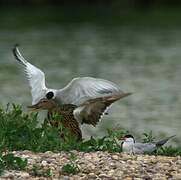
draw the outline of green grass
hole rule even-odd
[[[62,166],[62,174],[66,174],[64,175],[69,174],[77,174],[80,170],[78,166],[75,161],[76,161],[77,157],[72,153],[70,153],[69,161],[70,162]]]
[[[0,175],[2,174],[5,169],[21,170],[25,170],[25,168],[27,165],[27,159],[23,159],[19,157],[17,157],[10,153],[3,155],[1,153],[0,158]]]
[[[94,151],[121,152],[121,148],[117,145],[115,141],[115,137],[122,136],[128,132],[117,129],[111,129],[107,131],[107,135],[101,138],[94,138],[92,137],[88,140],[77,143],[75,140],[71,138],[70,134],[66,131],[64,140],[60,138],[60,136],[58,128],[53,127],[46,123],[40,128],[37,128],[37,114],[30,113],[30,114],[23,113],[21,106],[17,105],[8,106],[4,111],[1,107],[0,109],[0,152],[8,151],[21,150],[29,150],[35,152],[40,152],[51,151],[55,152],[75,150],[87,152]],[[181,148],[165,147],[159,149],[158,154],[163,155],[172,156],[181,155]],[[146,134],[145,132],[143,140],[145,142],[150,142],[154,140],[152,133]]]
[[[64,140],[60,138],[59,128],[55,128],[46,123],[45,122],[41,128],[37,128],[38,119],[37,118],[37,114],[30,113],[30,114],[23,113],[21,106],[17,105],[8,105],[5,110],[0,107],[0,174],[2,174],[5,169],[25,170],[27,165],[27,160],[17,157],[10,153],[5,153],[7,152],[17,150],[29,150],[35,152],[40,152],[51,151],[55,152],[76,150],[81,151],[87,152],[96,151],[121,152],[121,148],[117,144],[114,137],[119,137],[123,135],[129,133],[118,129],[112,129],[107,130],[107,135],[101,138],[96,138],[98,139],[92,137],[88,140],[80,142],[79,143],[72,139],[68,131],[65,132]],[[69,162],[62,167],[61,173],[66,174],[75,174],[79,172],[79,169],[76,163],[76,157],[71,153],[69,160]],[[157,155],[174,156],[181,155],[181,148],[176,148],[169,146],[164,146],[156,152],[152,153],[153,155]],[[51,177],[52,173],[50,169],[45,170],[35,165],[32,169],[28,170],[32,176],[36,176]],[[155,140],[151,132],[149,133],[144,133],[143,142],[151,142]]]
[[[72,138],[68,132],[65,133],[65,140],[61,140],[58,128],[53,127],[46,123],[40,128],[37,128],[37,114],[27,114],[23,113],[20,106],[13,105],[12,107],[8,107],[6,110],[0,109],[0,150],[3,151],[10,150],[8,151],[19,150],[28,150],[36,152],[55,151],[53,152],[59,151],[63,151],[76,150],[89,152],[90,151],[103,151],[116,152],[120,152],[120,148],[116,145],[114,141],[114,136],[119,133],[109,130],[107,136],[102,138],[96,139],[92,137],[89,140],[78,143]]]

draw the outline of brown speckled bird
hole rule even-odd
[[[43,98],[37,104],[27,107],[29,108],[36,111],[41,110],[48,110],[48,119],[50,123],[53,127],[59,127],[59,125],[63,125],[64,128],[68,129],[73,137],[76,137],[77,142],[78,141],[82,140],[82,134],[80,129],[79,124],[73,115],[73,111],[76,107],[75,105],[69,104],[62,105],[60,106],[52,100],[51,99],[49,100],[45,98]],[[53,114],[54,115],[56,114],[60,115],[59,119],[53,118]],[[65,137],[64,136],[61,131],[61,137]]]
[[[49,100],[45,98],[41,99],[37,104],[27,107],[35,110],[39,110],[43,109],[48,110],[48,116],[50,120],[51,125],[56,127],[58,126],[58,122],[54,122],[51,120],[52,114],[56,113],[61,115],[62,116],[64,120],[60,121],[65,128],[69,129],[72,134],[76,136],[78,140],[82,140],[82,134],[80,129],[79,124],[90,124],[94,126],[98,125],[97,124],[100,120],[107,108],[113,103],[118,100],[131,94],[132,93],[128,93],[122,94],[123,93],[120,94],[103,97],[96,98],[85,101],[85,102],[78,106],[71,104],[58,105],[53,99],[49,99]]]

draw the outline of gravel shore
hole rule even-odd
[[[27,158],[28,162],[27,168],[25,171],[9,170],[4,172],[0,178],[1,179],[37,179],[54,179],[74,180],[101,179],[110,179],[114,180],[118,179],[122,180],[143,179],[147,180],[152,179],[162,180],[163,179],[168,179],[181,180],[181,156],[173,157],[158,156],[142,155],[129,155],[122,153],[94,152],[87,153],[75,151],[70,151],[77,157],[75,162],[78,166],[80,171],[74,175],[69,174],[69,175],[62,172],[62,166],[70,162],[70,153],[65,152],[55,153],[49,151],[44,153],[33,153],[29,151],[18,151],[12,153],[15,155],[23,158]],[[33,175],[31,172],[34,165],[35,165],[41,168],[41,170],[45,170],[49,169],[51,173],[51,177],[40,176],[38,177]]]

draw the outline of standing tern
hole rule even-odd
[[[118,145],[122,146],[122,151],[125,152],[129,153],[130,154],[138,154],[151,153],[153,152],[165,144],[169,139],[174,137],[175,135],[161,140],[154,143],[139,143],[135,142],[135,140],[133,136],[129,134],[130,135],[126,135],[122,138],[118,140],[116,140]]]
[[[44,72],[30,63],[23,57],[18,48],[18,45],[15,45],[13,49],[13,53],[16,59],[23,67],[31,89],[32,101],[32,105],[35,104],[40,101],[40,99],[46,97],[49,99],[53,99],[59,104],[70,104],[79,105],[83,103],[87,100],[99,97],[103,97],[113,95],[122,94],[122,98],[123,97],[130,95],[132,93],[125,93],[121,90],[119,86],[107,80],[90,77],[82,77],[74,78],[70,83],[69,81],[68,85],[61,89],[55,89],[47,88],[45,82],[45,76]]]

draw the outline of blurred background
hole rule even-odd
[[[153,131],[157,138],[176,134],[175,144],[181,145],[181,82],[180,84],[181,73],[181,1],[177,0],[127,0],[123,1],[117,0],[39,0],[0,0],[0,98],[0,104],[5,108],[7,103],[21,104],[26,112],[26,106],[31,104],[30,89],[20,66],[15,60],[12,54],[12,48],[14,44],[19,43],[21,51],[28,61],[41,69],[46,73],[47,87],[54,88],[60,88],[65,86],[73,77],[84,76],[90,76],[107,79],[116,83],[126,92],[133,92],[134,94],[116,103],[111,110],[110,115],[106,116],[96,128],[89,126],[83,126],[84,137],[92,136],[103,136],[108,128],[113,128],[118,127],[121,129],[128,130],[134,135],[139,138],[143,132]]]

